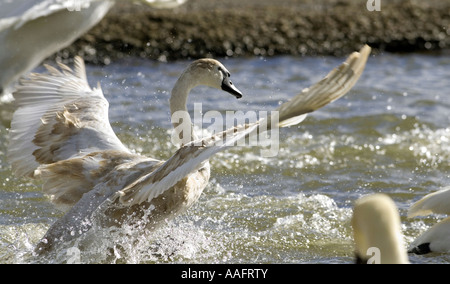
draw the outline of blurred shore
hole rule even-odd
[[[173,10],[159,10],[140,5],[119,2],[100,23],[72,45],[56,54],[62,59],[70,58],[77,54],[83,56],[89,63],[107,64],[114,60],[129,56],[166,61],[189,58],[210,57],[217,57],[295,55],[331,55],[342,56],[360,48],[365,43],[371,45],[375,52],[415,52],[445,50],[450,49],[450,0],[415,1],[411,0],[379,0],[381,11],[369,11],[365,0],[209,0],[190,0],[185,4]]]

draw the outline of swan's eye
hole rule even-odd
[[[227,71],[226,71],[221,67],[219,65],[218,69],[223,75],[225,77],[229,77],[232,75]]]

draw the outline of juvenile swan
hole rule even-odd
[[[382,194],[373,194],[361,198],[356,201],[354,208],[352,223],[356,248],[357,263],[365,263],[373,257],[375,262],[381,264],[404,264],[409,263],[401,232],[400,219],[397,207],[389,196]]]
[[[121,143],[111,128],[108,118],[108,103],[99,87],[91,89],[87,82],[84,63],[81,58],[76,57],[74,72],[65,65],[60,64],[61,71],[47,65],[49,74],[32,74],[29,79],[22,79],[15,96],[18,106],[12,121],[8,156],[16,175],[43,179],[43,191],[49,195],[54,203],[68,206],[70,210],[52,225],[37,247],[38,252],[48,251],[57,244],[80,236],[91,228],[93,221],[101,226],[120,226],[131,219],[146,221],[150,229],[161,221],[179,214],[196,202],[208,182],[210,175],[209,158],[216,153],[234,145],[237,140],[256,134],[265,120],[236,127],[195,142],[195,135],[189,135],[190,128],[179,137],[184,144],[166,162],[134,154]],[[278,108],[280,126],[287,126],[300,122],[305,115],[341,97],[351,89],[363,72],[371,48],[365,45],[359,53],[355,52],[340,66],[332,71],[322,80]],[[189,92],[198,85],[204,85],[223,90],[239,98],[243,95],[230,81],[230,73],[221,63],[212,59],[201,59],[190,64],[177,81],[172,91],[170,102],[171,113],[187,112],[186,103]],[[279,125],[266,125],[266,129]],[[179,125],[175,120],[174,127]]]
[[[415,240],[411,244],[408,252],[418,254],[425,254],[433,252],[447,253],[450,252],[450,217],[448,217],[433,226],[421,235]],[[438,191],[427,195],[412,205],[408,213],[408,217],[423,216],[435,213],[436,214],[441,214],[450,215],[450,187],[446,187]]]

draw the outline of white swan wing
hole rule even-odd
[[[109,122],[108,113],[108,103],[99,87],[91,89],[87,83],[84,61],[79,57],[75,57],[75,67],[73,71],[67,66],[60,64],[61,71],[51,66],[46,66],[50,74],[31,74],[29,78],[21,80],[14,95],[18,107],[12,119],[10,134],[10,144],[8,148],[8,157],[17,176],[33,176],[36,169],[41,165],[49,164],[78,156],[83,156],[89,153],[108,150],[115,150],[129,154],[129,151],[116,136]]]
[[[450,187],[445,187],[445,188],[436,192],[427,195],[415,203],[411,206],[408,212],[408,217],[423,216],[435,213],[436,214],[445,214],[450,215]]]
[[[82,9],[88,9],[93,2],[111,2],[111,6],[113,1],[107,0],[73,0],[71,1],[63,0],[0,0],[0,31],[8,27],[12,27],[15,29],[19,28],[26,23],[42,17],[45,17],[60,11],[77,12]],[[149,6],[156,8],[174,8],[186,2],[188,0],[140,0]]]
[[[52,10],[50,7],[55,0],[17,0],[13,1],[7,0],[0,0],[0,31],[8,27],[12,27],[17,28],[26,22],[37,18],[46,16],[58,10],[58,6],[54,6]],[[63,8],[61,4],[61,9]]]
[[[103,0],[79,0],[75,1],[57,0],[17,0],[13,1],[1,0],[7,2],[1,2],[0,13],[0,65],[0,92],[7,90],[14,89],[13,84],[23,75],[27,73],[37,66],[47,57],[70,44],[100,21],[113,5],[115,1]],[[5,102],[12,99],[5,97]]]
[[[418,254],[426,254],[431,252],[446,253],[450,253],[450,217],[448,217],[433,226],[418,237],[409,245],[408,252]]]
[[[93,0],[79,0],[75,1],[53,0],[16,0],[12,1],[8,0],[0,0],[0,31],[6,27],[10,27],[17,29],[26,23],[42,17],[65,10],[70,11],[76,11],[82,8],[87,8]]]
[[[120,202],[127,205],[137,204],[157,197],[189,174],[198,170],[207,159],[219,152],[236,145],[237,141],[258,133],[261,126],[262,131],[267,130],[268,126],[264,124],[266,120],[262,120],[255,123],[238,126],[204,139],[192,142],[182,147],[156,171],[138,180],[126,188],[118,192],[115,198],[119,198]],[[283,127],[299,123],[306,114],[326,105],[342,96],[352,88],[363,72],[370,50],[370,46],[364,46],[360,53],[355,52],[340,66],[332,71],[327,77],[298,95],[289,102],[282,105],[278,108],[280,121],[279,126]]]

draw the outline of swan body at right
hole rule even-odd
[[[408,251],[417,254],[425,254],[433,252],[447,253],[450,252],[450,217],[447,217],[430,228],[412,242]],[[423,216],[434,214],[441,214],[450,215],[450,187],[446,187],[436,192],[432,193],[425,196],[411,206],[408,212],[408,217]]]
[[[79,237],[91,229],[94,223],[103,227],[120,226],[138,221],[147,223],[147,228],[152,229],[186,210],[196,202],[209,181],[210,173],[209,159],[215,154],[234,146],[237,142],[272,128],[294,125],[302,121],[306,115],[345,95],[356,83],[363,72],[371,49],[366,45],[358,52],[352,53],[345,62],[333,70],[323,79],[309,88],[304,89],[290,100],[276,108],[276,120],[266,118],[256,122],[237,126],[199,140],[195,135],[187,107],[188,94],[197,86],[202,85],[218,89],[239,98],[243,95],[230,80],[230,73],[223,64],[213,59],[200,59],[191,63],[180,76],[173,87],[169,102],[174,130],[181,129],[177,136],[182,146],[166,161],[135,154],[123,145],[112,129],[108,116],[108,103],[99,86],[93,89],[88,85],[83,59],[76,57],[74,70],[61,63],[58,68],[47,66],[48,74],[32,74],[26,79],[21,80],[17,90],[14,94],[18,108],[14,114],[11,125],[8,158],[16,175],[42,180],[44,192],[51,197],[53,203],[65,206],[68,211],[52,225],[36,247],[37,253],[44,253],[54,249],[57,245]],[[173,117],[181,113],[182,122]]]

